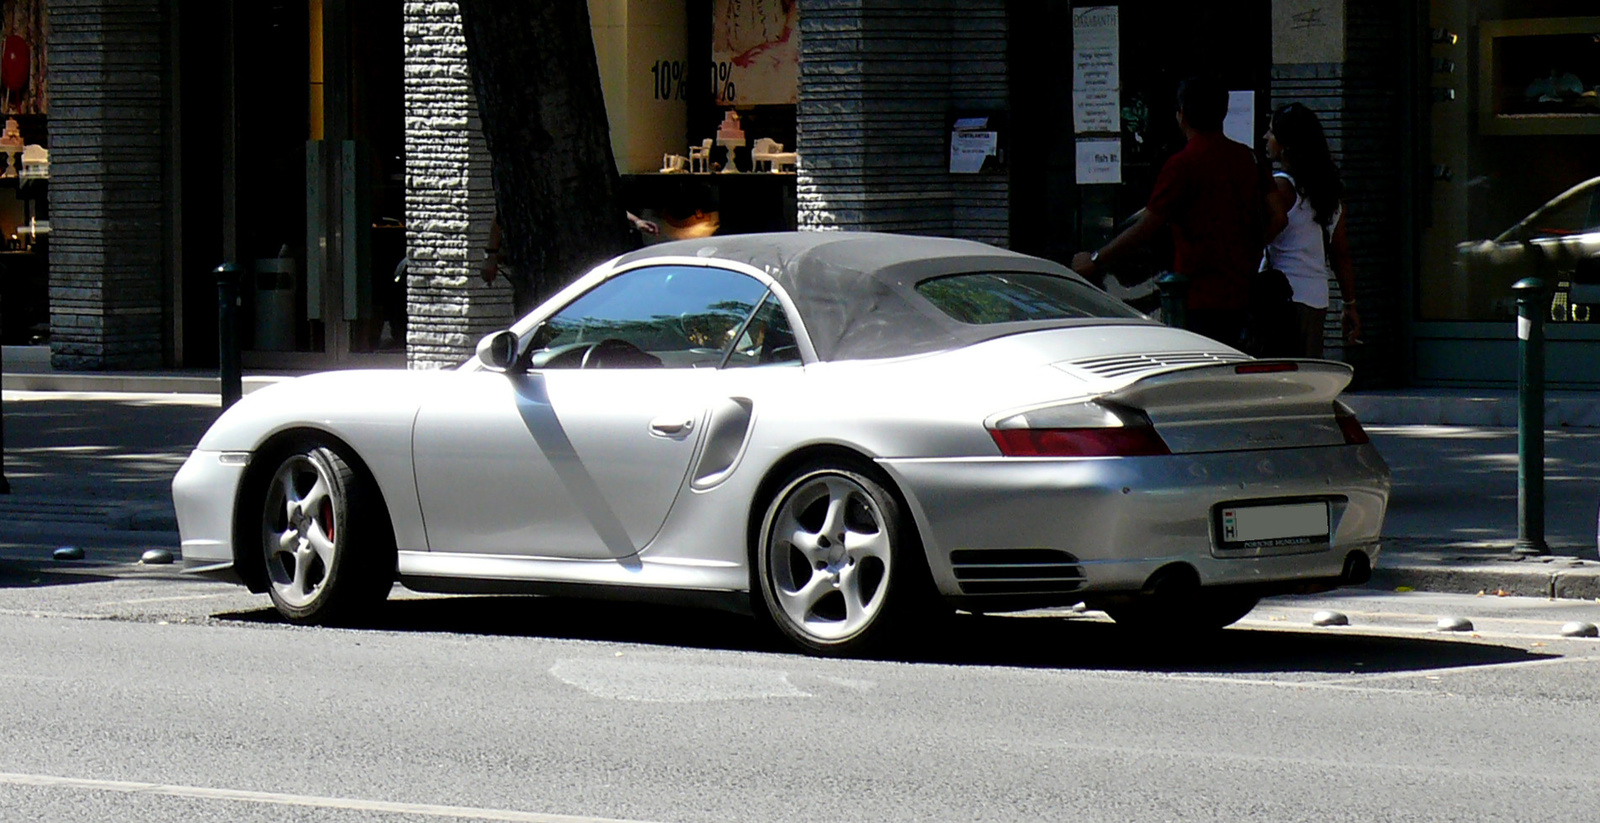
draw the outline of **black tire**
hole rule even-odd
[[[372,481],[330,446],[307,442],[278,455],[261,491],[259,512],[260,536],[267,589],[275,608],[287,621],[299,624],[343,624],[370,618],[390,593],[395,575],[395,543],[384,507]]]
[[[940,605],[914,525],[876,471],[863,461],[833,459],[804,465],[788,475],[766,507],[754,550],[757,582],[765,615],[788,640],[807,653],[828,656],[854,655],[907,638],[911,630],[938,615]],[[834,501],[840,501],[838,515],[831,515]]]

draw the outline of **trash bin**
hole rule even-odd
[[[296,268],[294,258],[259,258],[253,263],[254,277],[254,349],[265,351],[291,351],[295,349],[296,301]]]

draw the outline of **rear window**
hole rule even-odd
[[[1105,293],[1077,280],[1043,273],[1013,272],[952,274],[925,280],[914,286],[917,293],[956,321],[974,325],[1065,319],[1142,317],[1141,313]]]

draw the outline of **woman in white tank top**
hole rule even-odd
[[[1299,103],[1291,103],[1275,111],[1265,137],[1267,156],[1283,170],[1275,173],[1269,202],[1272,219],[1264,265],[1283,272],[1293,289],[1292,305],[1296,315],[1298,349],[1289,355],[1320,358],[1323,352],[1323,329],[1329,304],[1329,273],[1335,275],[1340,285],[1342,301],[1342,326],[1346,340],[1359,343],[1360,319],[1357,310],[1338,171],[1329,154],[1325,134],[1314,112]]]

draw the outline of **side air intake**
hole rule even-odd
[[[962,592],[969,595],[999,595],[1054,594],[1076,591],[1084,585],[1085,579],[1077,558],[1064,551],[1049,549],[994,549],[990,550],[956,550],[951,553],[952,567]]]

